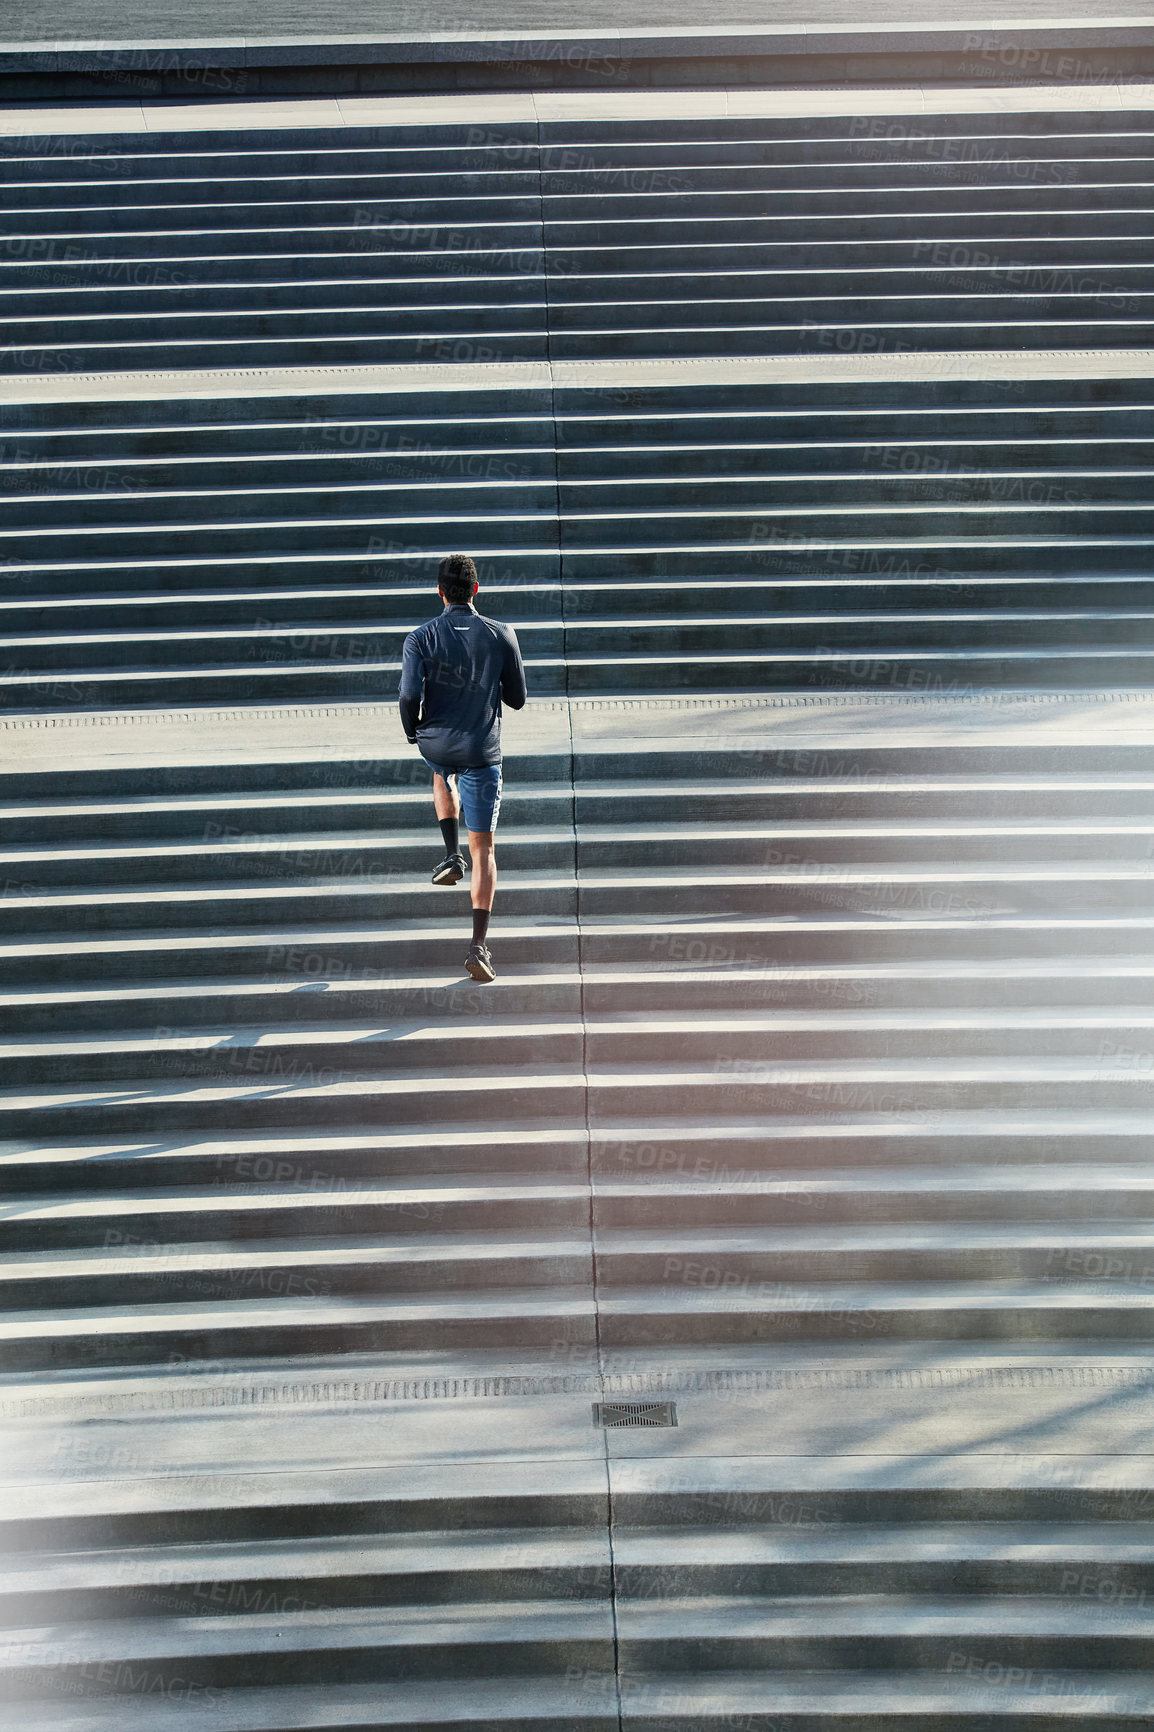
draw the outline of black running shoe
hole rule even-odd
[[[495,970],[490,952],[484,944],[472,944],[465,960],[465,969],[473,980],[483,983],[489,983],[495,980]]]
[[[434,885],[454,885],[460,882],[467,872],[467,864],[461,853],[457,852],[446,856],[435,870],[431,880]]]

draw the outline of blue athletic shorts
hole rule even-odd
[[[476,832],[494,832],[497,826],[502,788],[502,772],[500,764],[467,768],[439,766],[426,759],[429,768],[451,785],[452,778],[456,778],[462,811],[467,829]]]

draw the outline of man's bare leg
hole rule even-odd
[[[435,812],[439,821],[449,818],[459,818],[460,810],[460,801],[457,792],[437,773],[433,780],[433,792]]]
[[[473,979],[486,982],[495,978],[486,942],[489,916],[493,905],[497,880],[494,835],[493,831],[479,832],[470,829],[468,833],[470,857],[472,862],[471,895],[474,928],[472,945],[466,967]]]
[[[492,910],[497,880],[494,832],[468,831],[470,857],[472,862],[471,898],[473,909]]]
[[[451,865],[455,857],[459,862],[458,826],[460,813],[460,800],[456,791],[440,774],[435,774],[433,780],[433,793],[435,813],[441,827],[447,855],[433,876],[434,884],[452,885],[458,883],[464,874],[462,865]]]

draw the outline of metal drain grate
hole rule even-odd
[[[594,1425],[604,1428],[627,1427],[673,1427],[677,1426],[676,1405],[671,1401],[660,1402],[626,1401],[622,1402],[596,1402],[592,1404]]]

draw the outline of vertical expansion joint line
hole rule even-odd
[[[536,118],[539,205],[542,251],[546,360],[550,384],[550,419],[552,431],[562,662],[570,755],[570,800],[574,871],[576,944],[581,1038],[581,1067],[584,1116],[589,1237],[597,1384],[602,1400],[605,1395],[594,1212],[588,1056],[588,1035],[584,989],[580,863],[572,700],[569,677],[562,512],[560,489],[558,423],[555,380],[552,369],[549,263],[542,153],[541,122]],[[613,1490],[608,1432],[603,1434],[606,1494],[606,1532],[609,1568],[609,1608],[613,1658],[613,1676],[618,1732],[624,1732],[622,1698],[613,1524]]]

